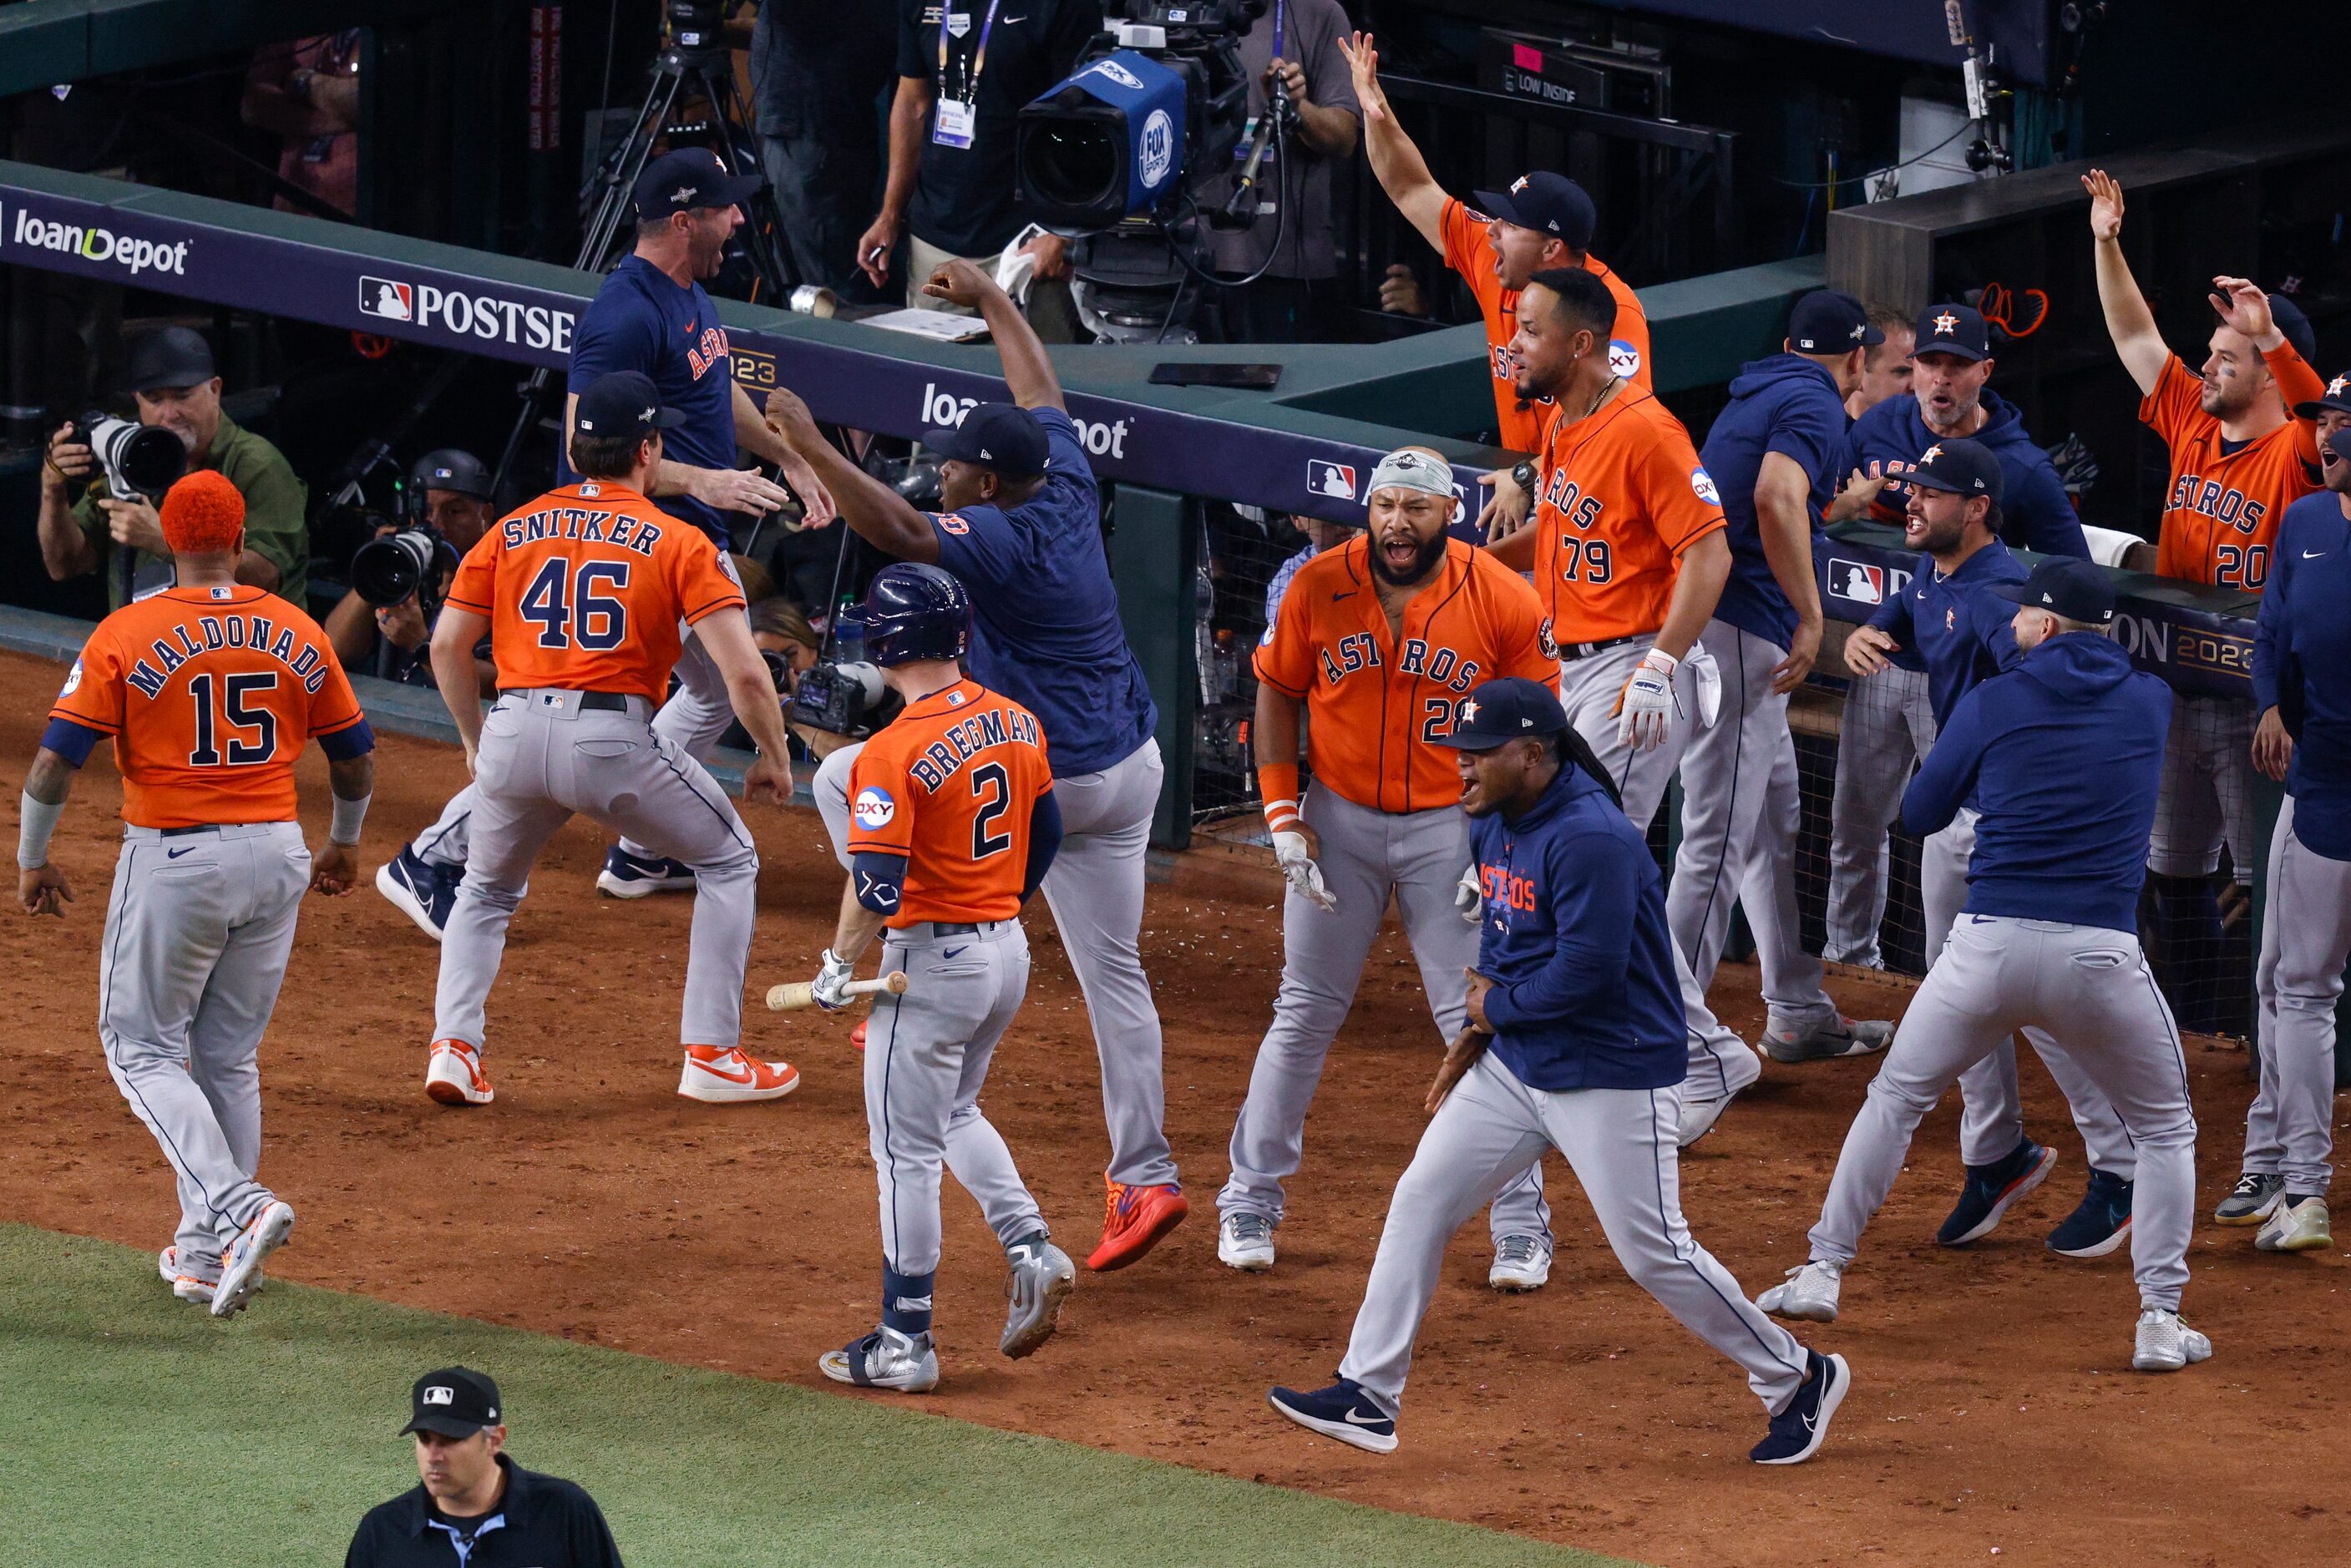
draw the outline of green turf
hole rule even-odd
[[[490,1370],[509,1399],[521,1462],[581,1481],[600,1501],[632,1565],[1213,1563],[1485,1565],[1603,1568],[1616,1560],[883,1406],[880,1402],[700,1370],[276,1281],[256,1308],[225,1324],[173,1299],[154,1275],[152,1254],[20,1226],[0,1226],[0,1552],[10,1567],[225,1563],[240,1568],[340,1563],[359,1514],[415,1481],[406,1443],[394,1438],[414,1376],[454,1361]]]

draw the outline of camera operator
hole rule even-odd
[[[820,0],[761,0],[753,27],[749,56],[762,165],[772,188],[793,262],[802,282],[844,291],[862,284],[856,242],[880,174],[882,149],[877,101],[892,78],[896,52],[896,20],[884,5],[869,2],[843,7]]]
[[[429,582],[392,605],[375,605],[355,587],[348,591],[324,621],[326,631],[345,670],[360,670],[377,660],[381,639],[382,658],[375,671],[384,679],[431,688],[435,685],[427,655],[430,636],[450,574],[436,561]],[[463,450],[444,449],[424,454],[413,467],[409,480],[413,523],[379,526],[376,539],[390,537],[407,528],[427,535],[450,553],[449,560],[461,559],[489,527],[492,476],[485,465]],[[487,659],[477,659],[487,696],[495,691],[495,667]]]
[[[237,426],[222,410],[222,386],[206,340],[190,327],[169,327],[142,337],[131,349],[124,382],[136,398],[139,424],[168,431],[181,441],[190,470],[213,469],[230,480],[246,503],[246,545],[234,571],[237,582],[272,591],[299,607],[304,602],[308,549],[305,514],[308,489],[271,442]],[[79,424],[68,422],[53,434],[45,457],[37,531],[45,566],[54,581],[104,570],[111,609],[171,581],[172,560],[152,501],[118,499],[105,493],[98,462]],[[127,572],[116,555],[131,550]]]
[[[1349,67],[1338,46],[1351,26],[1337,0],[1275,0],[1239,44],[1240,60],[1249,82],[1249,130],[1235,149],[1236,162],[1245,159],[1277,92],[1287,101],[1292,129],[1270,147],[1259,175],[1257,221],[1242,231],[1208,230],[1215,269],[1228,277],[1264,273],[1249,285],[1217,290],[1213,320],[1223,340],[1236,343],[1317,341],[1336,338],[1337,293],[1332,185],[1334,166],[1354,155],[1362,126]],[[1204,205],[1220,208],[1230,193],[1231,181],[1220,181],[1204,195]]]

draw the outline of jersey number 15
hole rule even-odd
[[[274,672],[228,673],[220,680],[225,691],[219,713],[215,712],[215,675],[208,671],[192,678],[188,687],[193,702],[195,744],[188,758],[190,766],[250,765],[271,761],[277,751],[277,714],[267,707],[247,707],[248,696],[277,690],[279,677]],[[227,731],[225,760],[220,742],[223,728]],[[257,732],[258,741],[247,741],[245,732]]]

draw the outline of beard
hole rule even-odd
[[[1441,531],[1429,540],[1421,544],[1410,567],[1400,573],[1389,567],[1384,545],[1377,545],[1370,551],[1370,560],[1373,572],[1379,580],[1392,587],[1406,587],[1422,581],[1433,571],[1447,548],[1450,537]]]

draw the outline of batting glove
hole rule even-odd
[[[1273,834],[1273,843],[1278,863],[1290,888],[1301,897],[1326,911],[1335,910],[1336,899],[1328,890],[1319,868],[1309,854],[1305,836],[1298,832],[1280,831]]]
[[[1473,865],[1462,877],[1457,888],[1455,898],[1456,908],[1467,924],[1476,928],[1482,920],[1484,896],[1477,867]]]
[[[1635,751],[1646,751],[1663,744],[1677,707],[1671,681],[1680,661],[1654,647],[1646,654],[1618,701],[1619,742]]]
[[[1718,662],[1700,642],[1693,646],[1685,659],[1693,674],[1699,721],[1702,727],[1711,728],[1719,718],[1721,704],[1722,679]]]
[[[820,971],[813,982],[813,1001],[823,1011],[840,1011],[850,1005],[851,999],[844,989],[853,975],[853,965],[829,949],[823,952]]]

